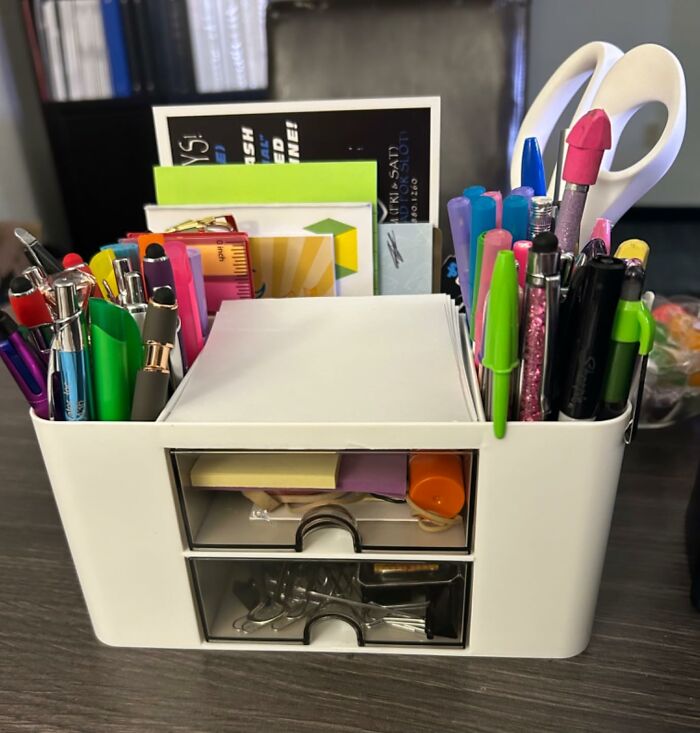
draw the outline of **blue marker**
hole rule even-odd
[[[469,260],[469,303],[472,302],[475,284],[475,279],[477,268],[477,250],[478,238],[481,233],[495,228],[496,222],[496,202],[492,197],[480,196],[472,201],[472,216],[470,237]]]
[[[100,247],[100,251],[109,249],[113,251],[115,259],[128,259],[131,265],[131,270],[137,272],[141,270],[141,265],[138,244],[134,242],[124,242],[105,245]]]
[[[538,142],[535,137],[530,137],[525,140],[521,166],[521,186],[528,186],[532,188],[535,196],[541,196],[546,195],[547,189],[545,178],[544,164]]]
[[[508,230],[511,234],[514,242],[527,239],[529,220],[529,204],[525,197],[511,194],[504,199],[503,208],[502,228]]]
[[[463,196],[468,199],[473,203],[475,199],[476,199],[485,193],[486,191],[485,187],[478,185],[474,185],[464,189]]]

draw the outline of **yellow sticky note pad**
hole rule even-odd
[[[203,454],[197,459],[192,468],[190,477],[192,486],[206,488],[315,489],[335,489],[340,457],[335,453],[306,453],[259,453]]]

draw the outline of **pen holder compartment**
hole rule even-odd
[[[207,589],[200,604],[196,572],[221,573],[206,568],[231,568],[233,562],[372,562],[438,563],[465,567],[463,590],[440,600],[449,609],[461,598],[464,605],[462,637],[455,643],[412,643],[405,638],[365,638],[365,646],[323,643],[323,650],[481,655],[486,656],[567,657],[583,651],[590,636],[624,447],[627,413],[611,421],[564,423],[509,423],[505,440],[496,440],[490,423],[319,424],[191,423],[63,423],[32,419],[95,633],[105,643],[120,646],[180,648],[301,650],[318,648],[314,638],[333,636],[333,622],[312,624],[307,647],[302,628],[290,642],[278,634],[264,641],[255,637],[212,641],[208,635],[222,597]],[[320,542],[324,530],[309,535],[301,553],[294,551],[294,532],[290,532],[289,547],[202,545],[189,541],[186,527],[204,519],[211,496],[200,507],[183,505],[185,462],[196,454],[216,452],[412,452],[429,451],[471,453],[473,470],[465,544],[461,548],[401,547],[356,551],[348,540],[341,546]],[[407,598],[389,587],[374,587],[362,573],[359,597],[370,603],[402,603]],[[211,580],[205,586],[230,590],[229,579]],[[266,526],[264,520],[250,520],[250,505],[244,515],[249,525]]]

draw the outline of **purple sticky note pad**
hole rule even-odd
[[[406,495],[407,487],[407,455],[400,453],[354,453],[344,454],[341,459],[337,485],[338,490],[345,492],[356,492],[380,494],[396,498],[402,498]]]

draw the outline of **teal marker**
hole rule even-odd
[[[505,436],[510,404],[512,373],[519,366],[518,347],[518,284],[515,257],[512,250],[505,250],[498,253],[494,265],[487,305],[484,344],[484,353],[482,363],[484,370],[484,403],[487,419],[493,422],[494,435],[499,439]]]
[[[477,281],[476,279],[477,271],[480,265],[478,257],[478,243],[479,235],[496,227],[496,203],[493,198],[485,196],[480,196],[472,201],[472,217],[470,237],[470,258],[469,285],[470,303],[474,303],[474,293]],[[473,311],[471,315],[470,325],[472,325],[473,317]]]

